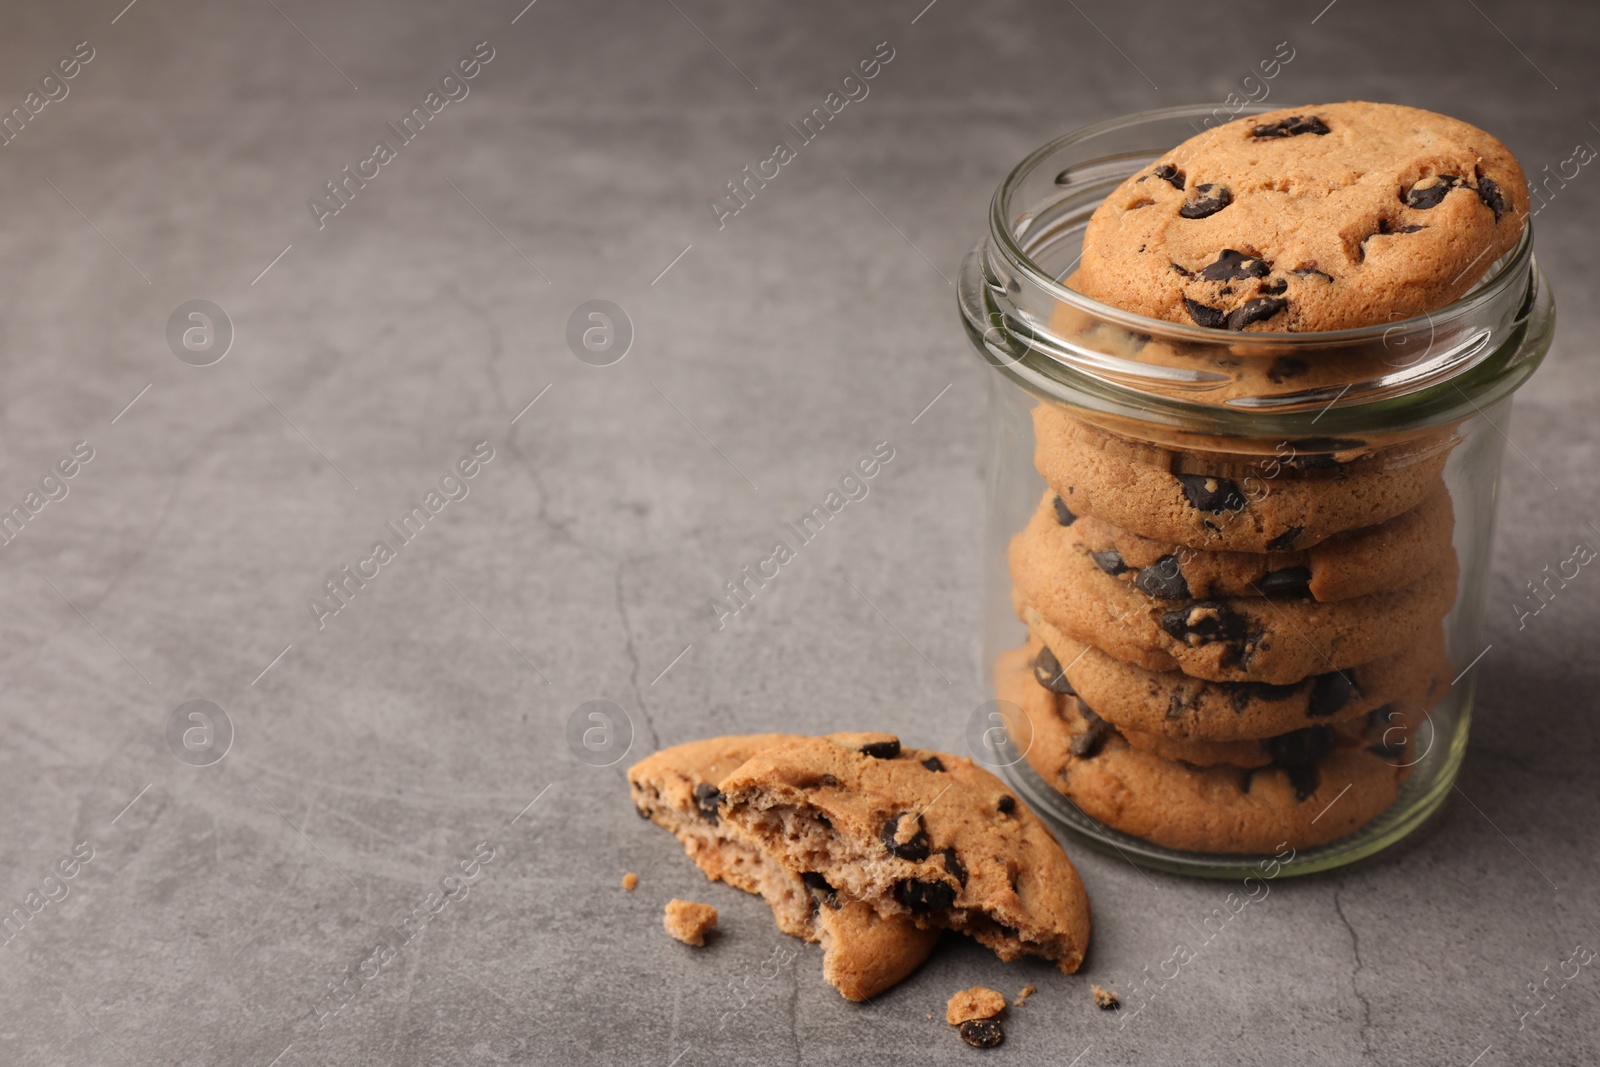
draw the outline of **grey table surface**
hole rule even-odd
[[[1528,991],[1600,947],[1596,694],[1600,578],[1588,570],[1524,628],[1513,609],[1528,580],[1597,534],[1595,238],[1600,178],[1569,161],[1600,138],[1594,59],[1600,13],[1583,3],[1248,3],[1226,7],[1081,3],[810,5],[482,0],[443,3],[7,3],[0,35],[0,106],[29,112],[0,154],[4,195],[0,504],[20,504],[74,447],[89,454],[0,553],[0,911],[22,910],[0,953],[0,1064],[955,1063],[975,1057],[937,1017],[949,992],[975,982],[1041,991],[1013,1016],[997,1062],[1040,1063],[1591,1063],[1600,1039],[1600,967]],[[652,748],[719,732],[872,726],[956,751],[982,691],[978,646],[986,374],[959,331],[950,280],[1004,171],[1033,147],[1073,127],[1143,108],[1223,98],[1286,40],[1293,51],[1267,102],[1384,98],[1450,112],[1499,133],[1538,176],[1566,172],[1535,224],[1562,318],[1551,358],[1520,395],[1506,460],[1478,714],[1458,794],[1429,829],[1375,861],[1326,876],[1282,882],[1202,942],[1198,932],[1231,887],[1151,873],[1073,846],[1096,909],[1092,958],[1074,978],[957,943],[872,1005],[848,1005],[820,979],[820,951],[778,935],[759,900],[704,881],[670,839],[632,814],[623,769]],[[719,628],[712,599],[878,440],[896,459],[752,606]],[[735,217],[707,205],[883,43],[893,54],[878,76]],[[609,367],[580,361],[566,342],[574,309],[595,298],[621,306],[634,336]],[[676,894],[715,902],[723,935],[701,952],[663,937],[659,909]],[[620,762],[591,767],[566,740],[588,700],[614,702]],[[1088,985],[1141,986],[1183,942],[1196,956],[1136,1012],[1097,1013]],[[409,143],[388,131],[482,42],[480,66]],[[309,607],[340,567],[361,565],[381,537],[400,547],[336,614]],[[400,146],[335,216],[308,205],[383,138]],[[168,320],[189,300],[213,302],[213,331],[170,346]],[[385,530],[444,482],[437,515],[407,543]],[[85,40],[72,80],[40,81]],[[482,441],[474,478],[446,479]],[[180,706],[212,702],[212,734]]]

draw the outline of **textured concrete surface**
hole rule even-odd
[[[1499,132],[1537,174],[1600,140],[1592,55],[1600,18],[1582,3],[1248,3],[1222,9],[1109,3],[804,5],[483,0],[454,4],[96,2],[7,4],[0,41],[0,108],[16,107],[80,40],[94,52],[0,151],[5,312],[0,317],[0,504],[20,503],[79,441],[94,453],[0,552],[0,904],[28,916],[0,953],[0,1064],[955,1063],[973,1056],[936,1016],[950,991],[974,982],[1041,990],[1013,1019],[997,1063],[1577,1063],[1600,1041],[1600,914],[1595,710],[1599,576],[1587,570],[1521,630],[1513,606],[1528,580],[1597,534],[1594,244],[1600,177],[1582,165],[1538,217],[1540,257],[1555,283],[1563,324],[1549,363],[1520,396],[1507,462],[1479,708],[1460,793],[1427,832],[1372,864],[1274,888],[1209,935],[1228,886],[1164,877],[1076,848],[1097,914],[1092,962],[1074,979],[956,945],[873,1005],[849,1006],[821,981],[819,951],[777,935],[758,900],[705,884],[669,839],[632,815],[620,764],[587,766],[566,741],[585,701],[614,701],[634,754],[713,732],[870,725],[954,749],[977,702],[984,378],[959,329],[948,278],[981,229],[993,185],[1024,152],[1071,127],[1145,107],[1224,97],[1285,39],[1295,49],[1268,102],[1374,97],[1445,110]],[[748,609],[719,630],[711,599],[879,440],[896,458]],[[894,55],[871,85],[721,230],[707,202],[886,40]],[[494,57],[323,226],[307,205],[485,40]],[[573,309],[594,298],[622,306],[635,336],[619,363],[586,366],[565,341]],[[665,939],[659,909],[674,894],[716,902],[724,932],[702,953]],[[420,533],[404,544],[386,532],[481,442],[494,451]],[[211,300],[232,322],[231,348],[197,333],[186,364],[168,347],[168,317],[188,300]],[[361,565],[381,537],[400,547],[335,615],[307,607],[338,568]],[[1137,1012],[1097,1013],[1089,982],[1131,990],[1147,971],[1160,992]],[[194,699],[220,706],[234,736],[220,761],[223,723],[173,715]]]

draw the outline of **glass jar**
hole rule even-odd
[[[1462,298],[1425,316],[1358,329],[1316,333],[1226,332],[1141,316],[1096,302],[1066,287],[1089,216],[1111,190],[1197,131],[1211,107],[1151,111],[1084,128],[1040,148],[1010,172],[992,200],[988,236],[963,261],[957,298],[970,339],[991,367],[985,662],[1008,727],[998,762],[1034,808],[1088,843],[1153,867],[1206,876],[1312,873],[1369,856],[1415,830],[1448,795],[1465,751],[1481,637],[1498,478],[1512,393],[1537,366],[1551,343],[1555,310],[1532,254],[1531,230]]]

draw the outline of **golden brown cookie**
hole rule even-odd
[[[1053,628],[1034,611],[1025,617],[1035,638],[1044,642],[1033,662],[1036,680],[1056,692],[1077,697],[1141,747],[1159,751],[1155,737],[1178,742],[1251,743],[1313,725],[1342,723],[1388,705],[1412,708],[1429,708],[1441,699],[1455,673],[1446,655],[1443,626],[1435,625],[1421,639],[1384,658],[1339,671],[1327,672],[1285,686],[1248,682],[1209,682],[1174,671],[1156,672],[1114,658]]]
[[[881,916],[865,903],[835,899],[820,905],[797,872],[763,851],[758,843],[718,818],[716,783],[760,750],[797,739],[798,735],[768,734],[711,738],[661,750],[628,770],[633,800],[641,814],[675,833],[685,850],[706,875],[766,899],[782,932],[823,944],[825,979],[851,1001],[867,1000],[907,977],[926,959],[937,943],[939,931],[920,928],[904,916]]]
[[[1026,619],[1030,608],[1056,629],[1120,659],[1154,671],[1177,670],[1203,680],[1286,684],[1382,658],[1398,646],[1419,639],[1444,616],[1454,602],[1458,572],[1453,550],[1429,574],[1403,588],[1328,604],[1305,597],[1246,597],[1159,601],[1106,573],[1087,551],[1060,536],[1073,529],[1060,527],[1053,510],[1041,509],[1011,544],[1010,561],[1019,615]]]
[[[803,872],[802,878],[826,902],[831,896],[868,903],[883,915],[908,917],[924,929],[947,928],[972,936],[1007,961],[1029,954],[1051,960],[1069,974],[1081,964],[1090,933],[1089,903],[1078,874],[1047,827],[997,778],[961,756],[904,748],[890,735],[861,735],[848,741],[809,737],[762,750],[721,781],[720,815],[789,867]]]
[[[1346,463],[1336,441],[1318,442],[1326,451],[1310,452],[1303,441],[1287,460],[1215,456],[1200,452],[1186,454],[1141,445],[1099,429],[1052,403],[1039,403],[1033,410],[1036,467],[1073,515],[1091,515],[1149,538],[1200,549],[1266,553],[1307,549],[1336,534],[1379,524],[1415,508],[1437,490],[1451,439],[1442,436],[1431,442],[1378,453],[1353,452],[1357,457]]]
[[[1435,569],[1452,547],[1453,515],[1448,491],[1441,480],[1419,506],[1379,525],[1337,534],[1308,549],[1265,553],[1209,551],[1148,538],[1093,516],[1075,516],[1053,491],[1048,491],[1044,505],[1106,572],[1159,600],[1261,595],[1308,595],[1325,602],[1344,600],[1408,585]]]
[[[1221,330],[1296,331],[1336,330],[1393,322],[1444,306],[1465,293],[1497,258],[1517,245],[1528,214],[1526,178],[1502,142],[1461,120],[1401,105],[1348,102],[1282,110],[1238,119],[1194,136],[1127,180],[1096,209],[1087,226],[1076,286],[1088,297],[1151,317]]]
[[[1286,846],[1302,849],[1345,837],[1378,816],[1392,804],[1408,769],[1383,742],[1384,728],[1375,728],[1376,738],[1364,747],[1341,746],[1317,727],[1299,733],[1297,751],[1284,751],[1282,765],[1265,768],[1196,767],[1135,749],[1107,722],[1086,716],[1075,698],[1050,692],[1036,682],[1028,665],[1033,649],[1023,648],[1004,653],[996,667],[998,698],[1019,708],[1033,739],[1025,757],[1034,770],[1086,815],[1117,830],[1173,849],[1220,853],[1271,853]]]

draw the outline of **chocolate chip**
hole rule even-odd
[[[883,824],[880,835],[882,842],[890,853],[898,858],[914,861],[926,860],[930,852],[930,844],[919,815],[915,813],[902,813],[889,819]],[[901,823],[908,819],[912,821],[909,825],[915,826],[915,832],[908,837],[901,832]]]
[[[1173,270],[1186,278],[1192,278],[1196,275],[1175,262],[1171,262],[1170,265]]]
[[[1064,672],[1056,656],[1048,647],[1042,647],[1035,657],[1032,664],[1035,678],[1044,687],[1055,693],[1075,696],[1076,692]]]
[[[1169,163],[1158,166],[1153,172],[1153,176],[1167,182],[1177,189],[1183,190],[1185,182],[1185,174]]]
[[[1458,175],[1439,175],[1436,183],[1426,187],[1414,186],[1403,195],[1402,200],[1408,207],[1418,209],[1430,209],[1436,207],[1450,191],[1463,181]]]
[[[1226,326],[1229,330],[1240,331],[1253,324],[1271,318],[1288,306],[1288,301],[1282,297],[1266,296],[1249,300],[1227,316]]]
[[[1101,551],[1094,551],[1089,554],[1099,568],[1108,575],[1117,576],[1129,570],[1116,548],[1112,548]]]
[[[922,765],[930,771],[937,772],[942,772],[946,769],[938,756],[931,756],[922,761]]]
[[[819,784],[826,787],[837,787],[839,784],[837,777],[831,774],[823,774],[819,780]]]
[[[979,1048],[992,1048],[1002,1044],[1004,1037],[1002,1026],[994,1019],[966,1020],[959,1025],[958,1031],[962,1039],[969,1045]]]
[[[1326,135],[1331,131],[1324,121],[1318,116],[1304,116],[1294,115],[1274,123],[1254,126],[1251,136],[1257,139],[1283,138],[1307,134]]]
[[[837,910],[841,905],[836,891],[820,872],[803,872],[800,877],[802,881],[812,893],[815,899],[827,904],[830,908]]]
[[[1494,214],[1497,223],[1504,213],[1510,209],[1497,183],[1485,176],[1480,176],[1478,180],[1477,193],[1484,204],[1491,208]]]
[[[1333,276],[1321,270],[1307,266],[1293,269],[1293,273],[1304,278],[1319,276],[1330,282],[1335,280]]]
[[[1259,291],[1263,294],[1270,295],[1278,295],[1284,293],[1287,289],[1287,279],[1279,278],[1262,284]]]
[[[1213,514],[1219,514],[1224,511],[1240,511],[1247,505],[1247,499],[1234,482],[1205,475],[1193,474],[1174,474],[1175,478],[1180,482],[1185,497],[1193,508]]]
[[[958,857],[954,848],[946,848],[940,851],[945,871],[957,879],[961,886],[966,887],[968,880],[968,873],[964,865]]]
[[[1227,281],[1266,277],[1270,272],[1270,266],[1262,259],[1250,256],[1232,249],[1224,249],[1216,261],[1202,268],[1199,273],[1201,278],[1211,281]]]
[[[901,748],[900,742],[896,737],[889,740],[870,743],[862,746],[860,750],[862,754],[879,759],[894,759],[900,754]]]
[[[1243,712],[1253,701],[1274,702],[1286,699],[1294,695],[1300,690],[1302,683],[1274,684],[1255,682],[1224,682],[1219,684],[1230,695],[1235,712]]]
[[[1309,368],[1305,362],[1295,357],[1280,356],[1275,358],[1268,368],[1268,376],[1271,381],[1277,384],[1281,384],[1288,379],[1297,377],[1305,373]]]
[[[1305,567],[1296,567],[1267,572],[1259,583],[1257,588],[1262,595],[1297,596],[1309,595],[1310,568]]]
[[[1190,591],[1177,556],[1169,554],[1160,558],[1156,563],[1139,570],[1134,581],[1135,586],[1147,595],[1159,599],[1177,600],[1190,598]]]
[[[695,786],[693,792],[695,805],[702,816],[715,825],[718,821],[718,809],[725,796],[712,783],[701,782]]]
[[[1222,210],[1231,203],[1231,193],[1226,186],[1208,183],[1196,186],[1194,192],[1198,195],[1184,203],[1178,212],[1182,218],[1194,220],[1206,218]]]
[[[1263,743],[1274,765],[1281,767],[1304,766],[1319,762],[1331,751],[1333,742],[1331,730],[1327,727],[1309,727],[1264,740]]]
[[[1287,551],[1304,531],[1304,526],[1294,525],[1288,528],[1281,534],[1268,541],[1266,547],[1268,551]]]
[[[1184,296],[1184,304],[1191,318],[1197,325],[1208,328],[1222,329],[1227,321],[1227,314],[1220,309],[1201,304]]]
[[[1072,755],[1084,759],[1090,759],[1100,754],[1106,743],[1115,733],[1114,729],[1087,706],[1080,701],[1079,710],[1087,725],[1087,729],[1072,739],[1069,747]]]
[[[1296,470],[1307,471],[1330,469],[1336,468],[1342,465],[1340,461],[1335,456],[1328,453],[1297,453],[1282,460],[1284,465]]]
[[[1345,707],[1358,691],[1352,679],[1341,670],[1317,676],[1308,700],[1306,715],[1311,718],[1322,718],[1331,716]]]
[[[1066,506],[1061,497],[1058,494],[1054,499],[1054,508],[1058,522],[1062,527],[1071,526],[1076,520],[1077,516],[1072,513]]]
[[[1377,235],[1383,235],[1404,234],[1417,232],[1427,227],[1416,224],[1396,227],[1392,221],[1386,218],[1380,218],[1378,226]]]
[[[1303,801],[1316,792],[1319,785],[1320,775],[1315,765],[1306,765],[1285,768],[1287,777],[1296,794],[1297,800]]]
[[[912,912],[920,914],[949,908],[954,902],[957,894],[957,889],[944,881],[926,881],[914,878],[907,878],[896,881],[893,892],[896,900]]]
[[[1207,644],[1219,641],[1238,642],[1246,638],[1246,619],[1233,611],[1224,603],[1217,601],[1198,601],[1185,607],[1165,612],[1161,617],[1161,625],[1164,631],[1176,639],[1192,644]]]

